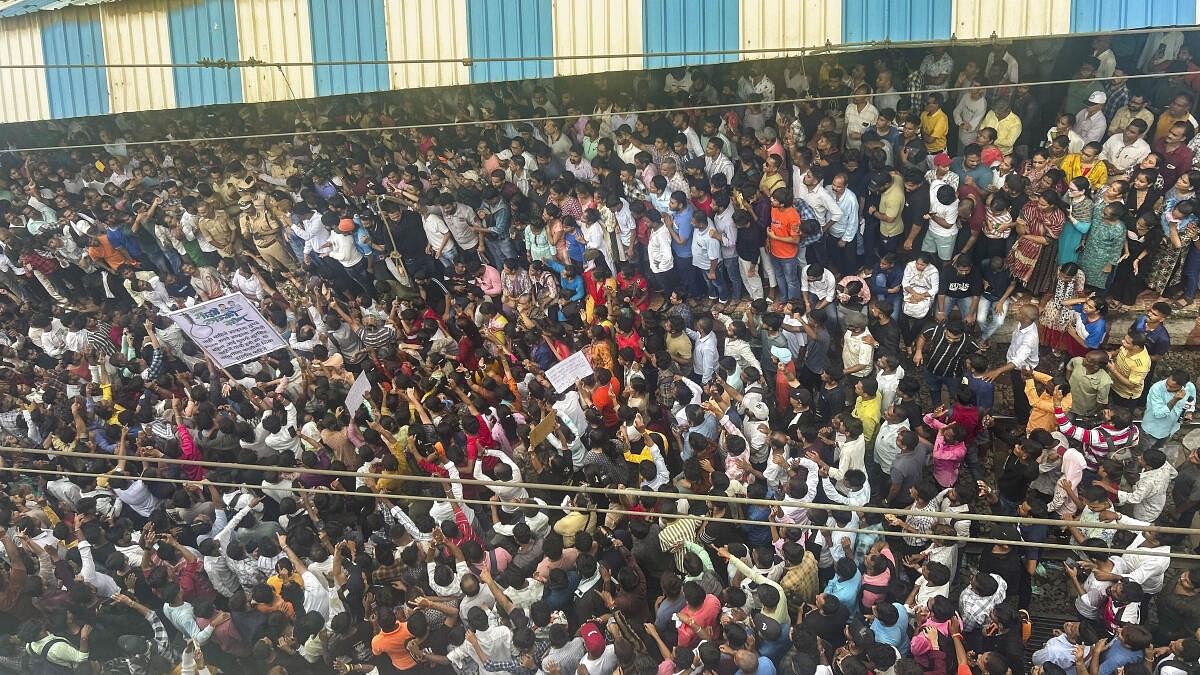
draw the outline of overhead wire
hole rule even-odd
[[[570,118],[560,115],[547,115],[491,120],[453,120],[444,122],[366,127],[367,128],[314,130],[192,137],[188,138],[124,141],[119,144],[127,147],[147,145],[178,145],[266,139],[292,138],[302,136],[346,135],[380,133],[387,131],[402,131],[542,122],[548,119],[565,120]],[[1101,88],[1108,81],[1094,78],[1069,78],[1012,84],[982,85],[932,88],[895,92],[899,96],[938,94],[979,90],[1010,89],[1021,86],[1028,87],[1058,86],[1091,81]],[[649,108],[640,110],[620,111],[621,115],[640,115],[738,108],[753,105],[742,102],[723,103]],[[45,152],[102,148],[115,144],[100,142],[51,146],[13,147],[7,152]],[[779,99],[763,104],[778,105],[805,102],[842,101],[860,96],[853,94],[812,96]],[[1145,80],[1179,76],[1179,73],[1150,73],[1123,76],[1127,80]]]
[[[666,498],[672,495],[686,498],[690,496],[707,501],[742,505],[775,506],[784,505],[782,501],[723,495],[689,495],[677,493],[666,493],[630,488],[614,489],[580,485],[573,486],[515,481],[482,480],[471,478],[446,478],[430,476],[404,475],[302,467],[221,462],[143,456],[125,456],[126,462],[178,465],[216,469],[230,469],[287,473],[302,473],[340,478],[397,480],[439,484],[456,483],[485,487],[502,484],[506,487],[561,492],[599,494],[618,498],[622,496]],[[918,513],[928,517],[1026,525],[1042,525],[1058,527],[1080,526],[1079,521],[948,511],[913,510],[871,506],[854,506],[789,500],[785,505],[792,507],[903,516]],[[35,456],[43,455],[114,461],[121,457],[109,454],[0,446],[0,453]],[[1200,536],[1200,529],[1113,522],[1087,524],[1089,528],[1154,532],[1192,536]],[[26,471],[22,468],[4,467],[0,470]]]

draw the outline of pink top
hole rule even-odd
[[[483,265],[476,280],[479,286],[486,296],[499,296],[502,291],[501,275],[495,267],[488,265]]]
[[[951,487],[955,484],[959,468],[966,454],[966,447],[965,442],[947,443],[943,435],[939,434],[935,441],[932,456],[932,469],[935,480],[942,487]],[[930,414],[925,414],[924,423],[938,431],[948,425]]]
[[[177,425],[177,431],[181,452],[181,458],[185,460],[194,461],[202,461],[203,457],[195,444],[189,431],[184,425]],[[195,481],[203,480],[205,476],[205,467],[193,465],[185,464],[182,467],[182,472],[188,480]]]
[[[684,607],[679,614],[690,618],[702,628],[714,629],[718,625],[721,609],[721,602],[715,595],[707,594],[699,609],[693,609],[689,606]],[[701,639],[689,625],[683,624],[678,629],[677,644],[682,647],[695,647]]]
[[[864,574],[862,579],[863,587],[861,602],[863,608],[871,608],[880,600],[886,598],[886,592],[882,593],[867,589],[866,586],[876,586],[884,588],[888,586],[895,563],[894,556],[889,548],[885,548],[880,552],[893,564],[882,573],[874,575],[868,575]]]

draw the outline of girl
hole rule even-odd
[[[1000,192],[993,192],[988,195],[986,199],[987,206],[982,236],[978,241],[975,250],[980,261],[987,260],[996,257],[1003,257],[1007,255],[1009,238],[1013,229],[1013,218],[1010,212],[1011,203],[1008,197]]]
[[[1162,206],[1163,194],[1162,190],[1155,185],[1159,178],[1158,171],[1151,169],[1140,169],[1134,173],[1134,177],[1130,185],[1130,189],[1126,194],[1125,204],[1135,216],[1158,212]]]
[[[946,414],[946,409],[943,404],[935,411],[924,416],[924,423],[938,432],[932,452],[932,468],[934,479],[942,488],[953,487],[957,480],[959,469],[966,455],[965,432],[958,424],[943,422],[940,418]]]
[[[1072,357],[1086,355],[1088,351],[1099,349],[1107,337],[1108,325],[1105,316],[1108,306],[1093,295],[1088,297],[1072,298],[1063,302],[1064,307],[1070,307],[1075,315],[1074,320],[1067,326],[1067,336],[1070,340],[1065,350]]]
[[[1111,286],[1112,291],[1110,307],[1113,311],[1122,311],[1124,307],[1134,304],[1139,294],[1145,287],[1145,277],[1143,273],[1149,264],[1146,258],[1157,243],[1161,231],[1154,214],[1138,217],[1132,230],[1126,231],[1123,252],[1118,262]]]
[[[1073,341],[1067,334],[1069,327],[1073,325],[1075,320],[1075,313],[1070,306],[1077,303],[1067,301],[1083,296],[1085,279],[1075,263],[1067,263],[1060,267],[1052,294],[1043,305],[1039,319],[1041,344],[1049,346],[1057,353],[1065,352]]]

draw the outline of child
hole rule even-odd
[[[934,413],[926,414],[923,419],[924,423],[938,432],[933,449],[933,475],[938,484],[944,488],[952,487],[957,480],[959,468],[966,455],[965,432],[957,423],[946,423],[938,419],[946,413],[945,406],[940,406]]]

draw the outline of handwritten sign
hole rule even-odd
[[[235,293],[174,312],[169,315],[185,334],[213,359],[218,366],[224,368],[246,362],[279,349],[286,348],[287,344],[250,301],[240,293]]]
[[[593,369],[585,355],[582,351],[574,353],[544,372],[546,376],[557,392],[561,393],[566,391],[576,384],[576,382],[594,373]]]
[[[365,372],[359,374],[355,381],[347,393],[345,401],[346,405],[346,410],[353,416],[364,401],[366,394],[371,390],[371,384]]]

